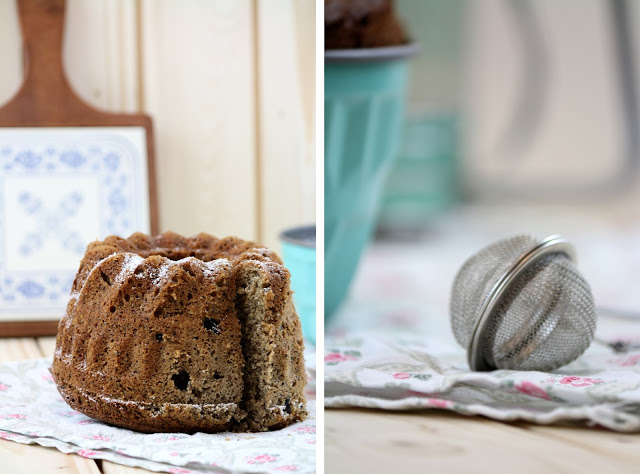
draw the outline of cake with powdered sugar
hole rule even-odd
[[[126,239],[112,236],[88,246],[74,282],[66,313],[59,324],[52,373],[60,393],[72,408],[101,421],[143,432],[173,432],[264,431],[280,428],[307,417],[303,389],[306,382],[300,321],[292,304],[289,273],[273,251],[234,237],[218,239],[205,233],[188,238],[168,232],[154,237],[137,233]]]

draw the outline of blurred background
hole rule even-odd
[[[637,270],[640,265],[640,158],[638,117],[640,78],[640,4],[623,0],[480,0],[396,0],[394,9],[420,47],[419,55],[411,60],[410,86],[403,135],[394,168],[387,182],[375,240],[362,259],[348,299],[330,327],[336,335],[351,327],[390,328],[430,320],[424,327],[431,331],[435,320],[441,321],[446,332],[450,290],[455,274],[467,257],[491,242],[520,233],[531,233],[540,237],[560,233],[574,243],[578,252],[578,265],[593,288],[597,304],[640,313]]]
[[[257,240],[280,251],[278,234],[287,227],[315,222],[314,92],[315,88],[315,3],[311,0],[190,0],[178,2],[167,0],[68,0],[63,57],[68,79],[79,96],[91,105],[112,112],[144,112],[151,116],[154,125],[160,231],[171,230],[188,235],[204,231],[219,236],[232,235]],[[17,91],[23,78],[21,39],[15,2],[0,1],[0,65],[0,103],[6,103]]]
[[[411,35],[421,44],[420,56],[413,61],[408,109],[403,144],[394,174],[388,184],[381,227],[392,230],[429,226],[432,217],[463,203],[508,204],[572,205],[589,204],[591,209],[610,213],[614,208],[630,219],[638,217],[638,165],[640,158],[638,143],[638,104],[640,37],[634,32],[640,13],[637,4],[623,0],[551,1],[484,0],[479,2],[432,0],[398,0],[395,6]]]

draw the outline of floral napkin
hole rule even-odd
[[[283,429],[265,433],[241,433],[197,434],[172,433],[143,434],[98,422],[70,408],[59,395],[49,371],[51,359],[43,358],[0,364],[0,438],[27,444],[37,444],[94,459],[105,459],[117,463],[145,468],[154,471],[177,473],[281,472],[288,471],[304,473],[315,472],[316,452],[315,385],[312,379],[306,389],[307,405],[310,416],[306,420]],[[308,362],[314,359],[310,350],[306,355]]]
[[[595,341],[582,357],[552,373],[500,370],[486,373],[472,372],[468,369],[465,350],[455,341],[450,326],[448,312],[450,286],[457,270],[466,257],[493,240],[493,236],[472,236],[462,234],[445,242],[421,242],[412,244],[378,243],[370,249],[360,268],[350,299],[328,324],[325,345],[325,407],[333,408],[354,406],[392,410],[424,408],[444,409],[467,415],[480,415],[501,420],[525,420],[536,423],[549,423],[572,419],[584,424],[596,424],[620,431],[640,431],[640,320],[600,316]],[[613,234],[592,241],[585,237],[579,248],[587,255],[585,277],[592,283],[597,305],[640,310],[640,301],[637,290],[640,285],[640,261],[633,264],[640,256],[640,228],[632,236]],[[619,255],[624,248],[627,258]]]
[[[537,423],[548,423],[564,420],[583,420],[621,431],[640,431],[640,351],[624,355],[615,355],[604,349],[594,348],[578,361],[552,373],[501,370],[487,373],[474,373],[466,369],[465,355],[458,350],[448,352],[434,351],[434,343],[409,336],[392,338],[371,334],[364,334],[328,343],[325,358],[325,407],[355,406],[393,410],[423,408],[441,408],[468,415],[481,415],[501,420],[525,420]]]

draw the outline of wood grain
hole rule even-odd
[[[10,339],[0,339],[0,363],[26,359],[42,357],[42,353],[35,340],[31,338],[14,338]]]
[[[17,20],[17,11],[15,2],[9,1],[2,1],[0,4],[0,44],[3,46],[0,49],[0,63],[2,66],[2,74],[0,74],[0,105],[8,101],[18,90],[22,82],[23,72],[21,40],[19,26]]]
[[[543,472],[579,473],[590,472],[606,472],[627,473],[638,472],[637,445],[640,439],[639,435],[626,435],[588,428],[574,429],[555,427],[534,427],[530,425],[502,423],[477,417],[472,418],[435,411],[399,412],[348,409],[344,410],[326,410],[325,415],[325,471],[333,473],[364,472],[435,472],[458,473],[479,472],[532,474]]]
[[[39,337],[36,341],[39,348],[43,356],[53,358],[56,342],[56,337]]]
[[[56,334],[58,326],[58,320],[53,321],[9,321],[0,323],[0,338],[29,336],[36,336]]]
[[[252,4],[250,0],[202,1],[142,0],[142,53],[145,110],[154,116],[158,134],[158,177],[160,188],[161,228],[189,235],[204,231],[220,236],[236,235],[252,239],[257,238],[255,198],[256,180],[254,167],[255,141],[254,55],[252,37]]]
[[[289,227],[315,222],[315,142],[311,133],[315,111],[308,113],[314,104],[307,101],[307,96],[315,97],[314,82],[307,74],[301,74],[298,63],[304,61],[304,69],[314,68],[315,40],[306,36],[314,30],[315,18],[313,2],[288,0],[257,0],[257,31],[259,100],[258,105],[259,128],[260,192],[259,198],[261,235],[263,243],[274,248],[279,248],[279,233]],[[298,35],[306,35],[299,39]]]
[[[107,461],[103,461],[102,466],[102,470],[103,474],[143,474],[153,472],[142,468],[133,467],[117,464]]]
[[[17,474],[27,474],[57,472],[62,472],[70,474],[101,474],[95,461],[75,455],[67,455],[53,448],[46,448],[41,446],[20,444],[9,440],[0,440],[0,458],[2,461],[2,472]]]
[[[570,443],[574,445],[583,447],[591,452],[605,457],[609,457],[640,466],[640,435],[636,434],[628,434],[611,432],[604,429],[595,428],[591,429],[557,426],[542,426],[530,425],[526,428],[544,437],[550,442],[561,443]]]
[[[63,59],[68,78],[75,91],[84,101],[97,108],[113,112],[137,113],[141,111],[140,95],[141,81],[139,68],[138,21],[137,2],[130,0],[68,0],[63,51]]]

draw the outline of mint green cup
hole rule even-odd
[[[291,275],[291,286],[293,293],[294,304],[301,321],[304,338],[314,344],[316,339],[316,230],[315,225],[287,229],[280,234],[284,263]]]
[[[459,181],[460,149],[460,118],[458,113],[451,109],[434,108],[427,105],[413,103],[407,112],[397,158],[385,187],[378,224],[378,231],[394,233],[401,232],[419,232],[432,221],[432,217],[440,214],[459,201],[461,194]]]
[[[356,50],[343,50],[325,51],[325,144],[324,184],[325,240],[325,321],[329,320],[346,295],[363,250],[373,234],[384,186],[397,150],[403,117],[407,86],[408,58],[417,52],[417,44]]]

